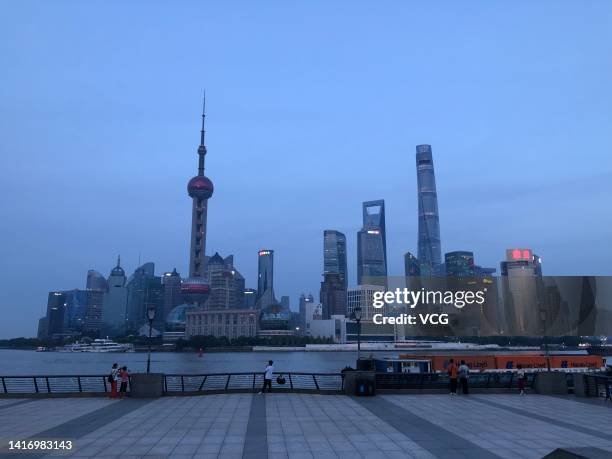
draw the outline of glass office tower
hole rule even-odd
[[[338,274],[345,288],[347,287],[347,263],[346,240],[346,236],[341,232],[334,230],[324,230],[324,274]]]
[[[431,145],[417,145],[416,150],[416,160],[418,195],[418,251],[417,255],[420,265],[421,276],[427,276],[438,275],[442,269],[439,218],[436,186]]]
[[[387,273],[386,242],[385,213],[385,207],[384,200],[363,202],[363,227],[358,233],[358,285],[370,284],[381,285],[385,285]]]

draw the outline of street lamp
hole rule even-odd
[[[153,306],[149,306],[147,310],[147,316],[149,323],[149,345],[148,350],[147,369],[147,373],[150,373],[151,347],[152,331],[152,325],[155,317],[156,311],[155,307]]]
[[[353,310],[353,317],[357,323],[357,352],[358,350],[357,361],[361,360],[360,359],[360,344],[361,324],[360,324],[362,317],[362,310],[360,306],[356,306]]]

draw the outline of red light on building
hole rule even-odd
[[[533,261],[533,254],[531,249],[516,249],[509,249],[506,251],[507,255],[506,260],[509,261]]]

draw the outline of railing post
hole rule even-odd
[[[232,374],[228,374],[227,381],[226,380],[225,390],[227,391],[229,386],[231,375]]]
[[[290,389],[293,390],[293,385],[291,375],[291,373],[288,373],[289,380],[290,384]]]
[[[321,390],[319,388],[318,382],[317,382],[315,374],[311,375],[313,376],[313,379],[317,390]]]
[[[39,391],[38,385],[37,383],[37,379],[34,375],[33,380],[36,393],[40,392]]]
[[[256,377],[256,373],[253,373],[253,376],[252,389],[255,390]]]
[[[511,372],[511,373],[508,389],[510,390],[512,389],[512,385],[514,374],[514,372]]]
[[[167,380],[167,376],[168,375],[164,374],[164,392],[167,393],[168,391]]]
[[[205,375],[201,384],[199,388],[199,391],[202,391],[207,378],[207,376]]]
[[[487,389],[491,387],[490,386],[491,373],[487,373],[487,377],[486,386]]]
[[[6,394],[8,393],[5,381],[5,379],[6,378],[2,377],[2,384],[4,393]]]
[[[49,377],[47,375],[45,378],[46,382],[46,386],[47,386],[48,393],[51,393],[49,381]]]
[[[103,381],[104,391],[105,393],[109,392],[107,390],[107,377],[105,376],[102,377]]]
[[[181,393],[184,393],[185,389],[184,391],[184,377],[185,376],[181,375]]]
[[[79,390],[79,392],[82,392],[81,378],[79,375],[77,378]]]

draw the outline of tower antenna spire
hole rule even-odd
[[[204,146],[205,142],[205,108],[206,102],[205,89],[204,91],[203,100],[202,117],[201,138],[200,146]]]
[[[117,262],[117,267],[120,267],[120,255],[118,255]]]

